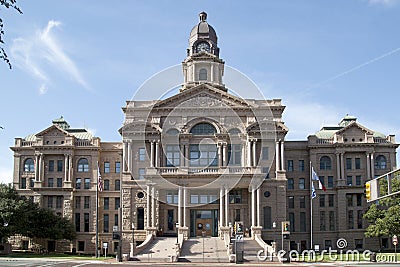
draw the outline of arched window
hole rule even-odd
[[[177,129],[173,128],[170,129],[165,133],[170,136],[175,136],[179,134],[179,131]]]
[[[203,69],[200,69],[199,74],[199,80],[203,81],[202,80],[206,81],[207,79],[207,70],[205,68],[201,68]]]
[[[24,167],[24,171],[27,172],[34,172],[34,160],[31,158],[29,158],[25,160]]]
[[[200,123],[191,128],[190,133],[192,133],[194,135],[212,135],[216,133],[217,132],[214,126],[208,123]]]
[[[387,165],[386,161],[386,157],[382,155],[380,155],[376,157],[375,162],[375,169],[386,169]]]
[[[79,158],[78,165],[78,172],[88,172],[89,170],[89,163],[87,159],[85,158],[81,158],[80,160]]]
[[[320,159],[320,170],[331,170],[332,166],[331,165],[331,159],[327,156],[322,156]]]

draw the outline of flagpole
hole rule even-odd
[[[312,188],[312,164],[310,160],[310,241],[311,251],[313,248],[313,206],[312,199],[313,201],[312,193],[313,195]]]
[[[95,250],[95,258],[97,258],[99,257],[98,252],[99,239],[98,218],[98,206],[99,188],[99,183],[98,179],[99,175],[99,163],[97,161],[97,169],[96,186],[96,233]]]

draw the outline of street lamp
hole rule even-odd
[[[132,258],[134,255],[135,244],[134,237],[134,231],[135,229],[133,221],[132,223]]]
[[[178,230],[179,226],[179,222],[176,222],[176,226],[177,236],[177,242],[175,243],[179,244],[179,238],[178,240],[179,236],[179,231]]]

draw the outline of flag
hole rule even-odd
[[[312,199],[316,198],[316,191],[312,182],[311,183],[311,189],[312,187],[311,197]]]
[[[103,190],[103,184],[101,175],[100,170],[98,165],[98,189],[101,193]]]
[[[327,190],[323,184],[322,183],[318,176],[314,170],[312,166],[312,180],[315,180],[319,182],[319,189],[323,189],[321,190],[325,191]]]

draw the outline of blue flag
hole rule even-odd
[[[312,199],[316,198],[316,191],[314,187],[314,185],[311,181],[311,189],[312,187],[311,197]]]

